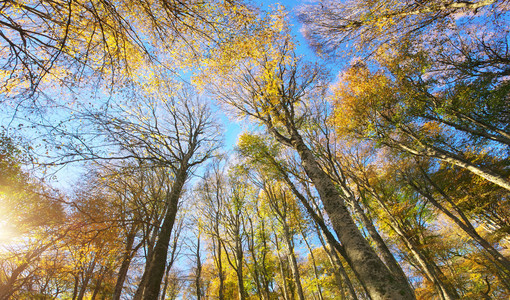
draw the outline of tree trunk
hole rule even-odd
[[[316,287],[318,292],[319,300],[324,300],[324,299],[321,286],[319,282],[319,278],[318,271],[316,263],[315,256],[311,247],[308,241],[304,232],[303,228],[302,227],[300,231],[302,236],[302,237],[309,252],[311,262],[312,262],[315,280],[316,280]]]
[[[83,282],[77,297],[76,299],[78,300],[82,300],[84,298],[86,290],[87,290],[88,283],[90,280],[93,274],[94,269],[97,261],[95,255],[94,258],[89,268],[87,268]]]
[[[149,231],[146,235],[147,252],[145,256],[146,263],[145,266],[144,271],[140,280],[140,282],[134,295],[133,300],[138,300],[142,299],[144,293],[148,278],[148,271],[150,266],[149,262],[150,262],[152,257],[155,243],[159,234],[159,226],[151,225],[150,224]],[[158,224],[161,222],[158,218]]]
[[[347,285],[349,292],[351,300],[358,300],[358,298],[355,290],[350,279],[347,274],[343,265],[333,245],[329,242],[328,238],[325,242],[322,236],[321,232],[319,232],[319,228],[316,228],[321,244],[326,252],[331,265],[334,270],[334,274],[338,285],[341,290],[341,299],[346,299],[343,288],[343,282]]]
[[[95,300],[96,297],[100,290],[102,282],[104,278],[104,277],[108,271],[108,268],[104,266],[103,266],[100,271],[100,275],[95,285],[92,296],[91,295],[91,300]]]
[[[158,239],[154,248],[148,271],[148,279],[143,298],[145,300],[152,300],[157,299],[160,291],[161,283],[165,270],[170,238],[178,208],[178,203],[183,187],[188,175],[187,172],[187,161],[183,161],[177,173],[167,200],[168,206],[162,226],[158,236]]]
[[[451,199],[428,177],[429,182],[434,186],[453,208],[460,218],[460,219],[435,199],[435,197],[426,190],[418,186],[416,183],[409,179],[408,182],[416,191],[447,216],[486,251],[492,258],[492,262],[499,268],[501,269],[504,276],[501,280],[508,290],[510,287],[510,283],[509,279],[510,275],[510,261],[492,246],[488,241],[481,237],[465,215]]]
[[[388,215],[390,223],[390,225],[404,243],[411,253],[414,258],[421,268],[422,271],[427,278],[433,283],[441,298],[445,300],[461,299],[454,287],[445,281],[444,275],[434,262],[426,257],[415,243],[404,232],[383,201],[377,197],[375,197],[378,203]]]
[[[269,300],[263,292],[262,294],[262,289],[260,281],[259,262],[257,255],[257,249],[255,249],[255,232],[252,219],[248,214],[247,217],[250,227],[249,235],[247,235],[247,247],[253,261],[253,265],[251,273],[254,280],[258,299]]]
[[[383,299],[415,299],[414,292],[404,283],[407,279],[400,279],[390,272],[371,247],[362,235],[353,220],[340,194],[327,174],[319,166],[310,150],[305,144],[297,132],[292,135],[291,145],[296,149],[301,159],[302,166],[307,174],[314,184],[322,200],[324,207],[339,238],[345,249],[346,254],[352,263],[352,267],[360,277],[359,279],[364,282],[372,299],[376,300]]]
[[[420,151],[397,141],[392,141],[388,146],[395,146],[400,149],[417,156],[424,156],[436,158],[451,164],[465,169],[480,177],[481,177],[509,191],[510,191],[510,183],[509,179],[486,168],[478,166],[461,156],[443,149],[421,143],[421,146],[426,149]],[[415,135],[406,131],[406,133],[417,139]]]
[[[377,248],[378,252],[388,268],[399,280],[404,279],[406,281],[401,283],[408,285],[409,289],[413,289],[412,288],[409,283],[405,274],[395,258],[388,248],[386,244],[371,221],[365,213],[356,199],[352,199],[353,204],[355,212],[361,219]]]
[[[224,276],[222,260],[222,250],[221,241],[218,234],[219,234],[219,228],[217,228],[217,223],[215,228],[217,235],[213,241],[213,245],[216,249],[215,254],[216,267],[218,271],[219,286],[218,289],[218,299],[221,300],[225,300],[224,293]]]
[[[286,273],[284,269],[284,265],[281,257],[280,248],[277,235],[276,237],[275,235],[275,242],[279,266],[279,270],[281,275],[282,281],[283,295],[285,300],[291,300],[290,296],[292,295],[290,294],[288,289],[287,282],[287,278]]]
[[[73,293],[72,300],[76,300],[76,299],[78,295],[79,278],[79,273],[75,275],[74,276],[74,282]],[[2,298],[2,300],[8,299],[6,298]]]
[[[165,274],[164,282],[160,300],[165,300],[166,296],[166,291],[168,286],[169,280],[169,275],[172,267],[176,259],[178,246],[179,238],[182,228],[182,222],[180,222],[179,226],[173,230],[173,237],[172,250],[170,256],[170,258],[166,267]]]
[[[277,167],[284,180],[292,191],[294,195],[298,198],[314,221],[316,225],[316,229],[320,240],[330,259],[334,255],[336,264],[335,275],[338,284],[343,294],[342,281],[342,276],[349,289],[352,299],[356,300],[357,296],[353,286],[335,250],[335,249],[345,257],[345,254],[343,249],[333,235],[329,230],[324,222],[323,217],[316,205],[315,204],[313,209],[312,207],[303,194],[301,194],[285,172],[277,162],[273,160],[273,165]],[[321,232],[326,236],[327,242],[331,250],[329,252],[326,248],[322,237]],[[335,265],[332,261],[332,266],[335,267]],[[334,247],[333,244],[338,245]]]
[[[422,270],[426,276],[434,285],[439,294],[440,298],[444,300],[451,300],[460,299],[460,297],[454,288],[454,287],[449,284],[445,281],[444,275],[434,262],[426,258],[416,245],[409,239],[405,237],[401,231],[399,234],[404,241],[409,250],[422,269]]]
[[[294,249],[292,238],[287,223],[286,225],[286,220],[283,220],[283,224],[284,235],[285,241],[287,245],[289,253],[289,262],[296,287],[299,300],[303,300],[305,299],[300,277],[299,270],[295,254]]]
[[[262,282],[264,290],[264,292],[266,300],[270,300],[271,299],[270,284],[270,277],[267,271],[266,261],[266,257],[269,250],[268,251],[269,248],[267,244],[267,238],[265,230],[265,223],[263,219],[261,223],[262,229],[262,236],[263,250],[262,257]],[[259,214],[259,212],[256,213]]]
[[[201,288],[201,284],[200,279],[201,281],[202,268],[202,264],[200,254],[200,243],[201,241],[200,230],[197,237],[197,241],[196,256],[197,262],[195,278],[195,285],[197,297],[197,300],[201,300],[202,293]]]
[[[237,236],[236,237],[236,263],[237,267],[235,271],[236,271],[238,284],[238,296],[240,300],[245,300],[246,298],[246,293],[244,284],[243,265],[243,261],[244,257],[241,242],[239,235]]]
[[[132,258],[137,251],[142,245],[141,241],[134,249],[133,247],[135,237],[134,228],[131,233],[128,234],[126,243],[126,247],[121,266],[118,273],[116,283],[112,297],[112,300],[119,300],[121,296],[123,287],[130,265]]]

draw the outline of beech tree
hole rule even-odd
[[[261,178],[262,189],[271,213],[276,219],[280,225],[277,229],[281,232],[282,240],[285,245],[289,264],[291,271],[296,292],[300,300],[305,298],[300,272],[295,253],[295,239],[297,223],[302,222],[301,216],[296,217],[299,213],[299,209],[295,200],[291,198],[291,192],[285,189],[282,185],[278,185],[278,182],[271,183],[268,178],[264,178],[264,174],[260,174]]]
[[[465,130],[455,125],[458,119],[446,113],[444,117],[438,117],[443,109],[448,110],[449,104],[448,94],[431,94],[426,91],[426,83],[421,90],[408,77],[413,73],[395,74],[393,78],[381,73],[371,73],[366,66],[359,64],[344,74],[343,83],[337,87],[335,96],[336,112],[336,123],[339,128],[361,137],[373,139],[387,146],[396,148],[417,156],[432,157],[465,169],[510,191],[510,184],[504,169],[500,169],[506,154],[495,151],[491,154],[477,153],[468,146],[473,144],[466,141],[465,137],[475,139],[479,145],[490,143],[490,139],[476,134],[469,129]],[[507,90],[504,82],[487,97],[477,94],[473,89],[479,85],[471,86],[462,92],[450,91],[456,104],[455,110],[466,110],[462,114],[466,117],[471,113],[467,111],[470,104],[485,105],[491,106],[490,101],[495,101],[494,107],[502,105],[506,100],[499,89]],[[501,112],[488,110],[484,117],[493,119],[506,118],[506,113],[504,108]],[[473,101],[455,98],[463,95],[468,91],[473,91]],[[504,134],[505,130],[502,123],[500,129],[494,130]],[[462,132],[455,135],[457,127]],[[442,118],[454,120],[442,122]],[[496,162],[491,167],[488,161]],[[474,132],[475,125],[469,126]],[[465,105],[466,109],[458,105]],[[497,121],[492,124],[498,126]],[[488,136],[489,132],[484,130]],[[449,127],[453,123],[453,128]]]
[[[145,106],[133,106],[131,112],[121,105],[115,107],[125,113],[128,118],[122,118],[111,115],[107,112],[89,114],[88,117],[101,129],[106,140],[112,145],[118,147],[120,155],[112,158],[121,159],[134,159],[149,161],[161,172],[169,172],[172,178],[164,200],[166,206],[163,219],[158,232],[156,242],[143,277],[148,279],[143,284],[141,291],[145,299],[153,299],[158,296],[165,269],[171,233],[177,213],[179,200],[185,184],[196,167],[208,159],[217,146],[218,130],[217,126],[212,120],[208,108],[189,90],[182,90],[175,96],[164,94],[162,89],[158,95],[145,95]],[[97,159],[99,154],[92,152],[79,154],[83,157]]]
[[[292,51],[285,42],[274,48],[272,54],[279,53],[278,56],[262,57],[258,60],[254,60],[235,69],[240,74],[231,81],[227,78],[224,84],[225,88],[217,90],[216,95],[219,100],[237,111],[238,115],[245,115],[253,118],[265,126],[269,134],[273,135],[278,142],[295,150],[299,156],[303,167],[319,194],[329,218],[350,261],[351,266],[358,274],[360,278],[366,285],[371,297],[378,299],[409,299],[414,298],[413,292],[406,284],[401,284],[405,279],[399,280],[390,272],[361,234],[345,205],[345,196],[338,191],[334,184],[318,163],[309,147],[304,141],[300,131],[301,127],[306,119],[307,101],[311,101],[313,97],[320,97],[324,84],[322,70],[316,66],[306,64],[292,55]]]
[[[14,1],[4,2],[0,15],[0,41],[3,51],[1,57],[2,72],[1,77],[2,93],[13,96],[23,93],[30,96],[37,91],[41,83],[45,81],[46,85],[56,83],[66,87],[81,86],[81,82],[99,82],[104,79],[108,79],[108,84],[117,84],[126,80],[139,78],[140,71],[149,76],[148,66],[153,65],[153,72],[162,64],[165,68],[174,67],[173,59],[179,59],[181,64],[185,64],[197,57],[201,52],[225,42],[235,32],[241,28],[243,23],[251,18],[253,13],[248,6],[241,2],[219,1],[204,3],[200,2],[158,1],[140,1],[135,3],[127,1],[54,1],[39,0],[30,2]]]
[[[504,27],[503,20],[508,10],[504,1],[489,0],[473,1],[392,1],[381,0],[375,1],[351,1],[339,2],[328,0],[322,0],[318,3],[304,5],[297,10],[304,27],[304,35],[312,46],[320,53],[324,53],[338,57],[355,56],[368,56],[376,54],[377,50],[388,45],[393,46],[422,41],[424,46],[433,51],[446,49],[441,43],[451,46],[448,50],[458,54],[454,58],[443,54],[437,63],[453,62],[453,60],[473,53],[466,50],[471,46],[469,42],[481,42],[488,47],[486,54],[496,49],[505,50],[497,45],[502,37],[506,36],[509,32],[500,32],[489,39],[473,40],[455,34],[480,20],[495,22],[491,24],[475,25],[477,30],[482,30],[477,33],[467,30],[462,33],[477,34],[484,32],[496,32]],[[485,63],[490,63],[487,56],[475,56],[473,61],[457,61],[457,66],[463,65],[480,66]],[[482,48],[476,48],[472,50],[484,52]]]
[[[206,173],[203,183],[198,191],[201,202],[204,204],[202,225],[203,224],[205,233],[210,237],[210,250],[216,274],[214,275],[218,280],[217,295],[218,299],[225,299],[225,277],[224,256],[221,225],[222,213],[226,201],[225,197],[227,196],[225,177],[222,169],[220,169],[219,161],[214,161],[210,169]]]
[[[463,144],[480,146],[496,144],[508,148],[508,105],[506,97],[508,82],[504,79],[508,72],[508,34],[502,18],[509,12],[502,2],[492,1],[458,2],[454,1],[425,2],[402,2],[390,3],[386,1],[349,3],[340,4],[325,1],[320,5],[309,5],[302,8],[302,20],[311,30],[310,42],[334,52],[344,46],[343,42],[350,41],[352,48],[361,53],[368,48],[373,59],[366,61],[353,61],[353,66],[342,75],[336,94],[337,123],[340,127],[349,128],[365,136],[416,155],[433,157],[466,169],[509,190],[507,175],[495,161],[507,155],[496,151],[478,155],[474,149],[466,150]],[[485,156],[486,163],[474,164],[475,157]],[[485,166],[492,159],[494,167]]]

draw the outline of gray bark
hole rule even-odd
[[[405,279],[405,282],[401,283],[408,285],[410,290],[412,288],[409,283],[405,274],[395,258],[388,248],[386,244],[371,221],[365,213],[357,201],[353,199],[353,205],[355,211],[361,219],[370,236],[374,242],[377,248],[378,252],[388,268],[399,280]]]
[[[145,300],[151,300],[158,299],[160,288],[166,265],[166,261],[167,257],[170,238],[178,208],[178,202],[185,182],[188,176],[187,169],[187,158],[182,164],[176,175],[174,183],[173,183],[167,200],[168,206],[162,226],[158,235],[158,239],[155,245],[147,273],[149,274],[145,288],[143,298]]]
[[[121,266],[118,273],[116,283],[112,297],[112,300],[119,300],[122,292],[123,287],[130,265],[132,259],[134,255],[137,251],[142,245],[141,241],[136,247],[132,249],[134,241],[135,236],[134,232],[136,231],[133,226],[133,231],[128,234],[127,239],[125,252],[123,257]]]
[[[412,255],[425,275],[434,285],[441,299],[445,300],[460,299],[460,297],[453,286],[445,281],[444,275],[434,262],[429,259],[420,251],[415,242],[407,236],[399,224],[398,220],[395,219],[385,204],[380,198],[376,196],[376,199],[378,203],[388,215],[391,227],[401,239]]]
[[[360,277],[359,279],[364,282],[372,299],[376,300],[383,299],[415,299],[414,292],[400,280],[393,275],[379,258],[375,252],[364,238],[357,227],[345,205],[344,201],[328,175],[321,169],[310,150],[305,144],[296,131],[291,138],[291,144],[297,151],[301,159],[303,168],[314,184],[320,196],[325,208],[334,228],[338,235],[347,255],[352,263],[352,267]]]

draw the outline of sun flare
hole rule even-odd
[[[15,230],[10,225],[5,222],[0,221],[0,244],[3,244],[8,242],[14,238],[15,236]]]
[[[14,224],[11,224],[5,219],[8,214],[8,207],[5,194],[4,195],[0,194],[0,245],[4,244],[12,240],[16,235],[16,231],[13,225]]]

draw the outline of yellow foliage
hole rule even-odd
[[[335,110],[333,122],[336,127],[342,132],[350,132],[358,130],[370,130],[369,125],[379,118],[379,113],[386,113],[390,115],[394,112],[395,101],[393,96],[394,92],[390,79],[385,75],[381,73],[373,73],[364,65],[359,64],[352,67],[340,75],[339,81],[333,88],[333,93],[332,100]]]

